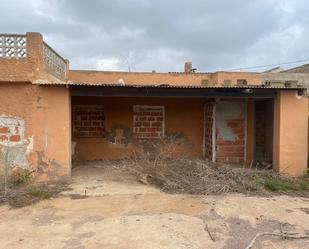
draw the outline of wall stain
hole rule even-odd
[[[120,124],[112,127],[111,130],[106,132],[106,138],[110,143],[118,145],[122,145],[126,147],[132,142],[133,142],[134,138],[132,128],[126,126],[121,124]]]

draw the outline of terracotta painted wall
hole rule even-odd
[[[249,84],[261,84],[261,73],[233,72],[227,72],[205,73],[161,73],[139,72],[115,72],[97,71],[75,70],[68,70],[68,82],[93,83],[106,83],[116,84],[121,81],[126,84],[130,85],[131,84],[154,85],[159,84],[184,85],[197,85],[199,86],[204,84],[217,85],[223,85],[224,80],[230,80],[232,85],[236,85],[238,79],[246,79]]]
[[[65,79],[63,78],[56,77],[53,70],[49,70],[44,62],[43,55],[43,36],[39,33],[30,33],[25,34],[26,40],[26,49],[27,53],[26,57],[20,58],[4,58],[0,57],[0,82],[22,82],[43,83],[65,83]]]
[[[209,78],[210,73],[162,73],[140,72],[115,72],[97,71],[75,70],[70,70],[68,73],[68,80],[72,82],[96,83],[107,83],[118,84],[120,79],[126,84],[141,84],[145,85],[164,84],[170,84],[181,85],[185,84],[192,85],[201,85],[201,81]]]
[[[24,124],[23,136],[21,140],[15,143],[10,142],[0,139],[0,147],[3,152],[9,147],[9,159],[11,168],[18,166],[28,169],[33,169],[36,177],[38,181],[57,180],[70,176],[71,168],[71,151],[70,100],[69,90],[64,87],[42,87],[24,83],[0,83],[0,124],[6,123],[6,120],[22,120],[19,122]]]
[[[201,99],[179,99],[137,98],[83,97],[72,97],[72,104],[78,104],[87,105],[91,104],[96,105],[104,105],[105,111],[105,120],[106,130],[109,131],[116,127],[126,127],[132,130],[133,126],[133,105],[144,105],[165,106],[165,133],[167,136],[169,132],[175,132],[181,135],[185,135],[188,140],[183,147],[179,152],[184,155],[195,156],[202,157],[203,131],[203,105],[204,101]],[[73,138],[73,141],[76,142],[76,148],[74,158],[78,160],[110,159],[114,159],[126,157],[131,154],[131,150],[135,146],[125,146],[121,144],[115,144],[115,141],[110,141],[105,138]]]
[[[273,158],[274,168],[281,173],[293,176],[299,176],[304,175],[307,168],[307,154],[308,122],[308,117],[304,114],[307,112],[308,104],[308,98],[298,96],[296,91],[281,91],[275,99],[274,110],[274,137]]]

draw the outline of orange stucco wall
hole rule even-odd
[[[273,160],[274,168],[281,173],[293,176],[299,176],[304,175],[307,167],[307,146],[308,118],[306,114],[308,106],[308,98],[297,96],[297,91],[280,91],[275,99],[274,110],[274,128],[273,151]]]
[[[135,98],[87,97],[73,97],[72,100],[73,105],[78,104],[87,105],[91,104],[100,105],[104,105],[105,113],[105,120],[106,130],[109,131],[115,126],[122,125],[132,129],[133,123],[133,105],[161,105],[165,106],[165,132],[176,132],[185,136],[187,140],[179,151],[182,155],[202,157],[203,146],[203,105],[206,100],[198,99],[187,99],[147,98]],[[111,142],[104,138],[73,138],[73,141],[76,142],[76,150],[75,159],[80,160],[107,159],[116,159],[130,156],[131,150],[134,146],[128,146],[118,145]]]
[[[124,126],[132,130],[133,128],[133,105],[165,106],[164,122],[166,135],[171,132],[184,135],[187,139],[184,145],[176,155],[183,156],[194,156],[203,157],[204,124],[204,105],[210,99],[180,98],[143,98],[125,97],[121,98],[109,97],[72,97],[72,105],[100,105],[104,106],[105,118],[105,128],[107,132],[111,131],[114,127]],[[132,149],[136,149],[133,142],[128,146],[119,145],[103,137],[85,138],[77,137],[73,137],[74,144],[76,142],[74,159],[79,160],[112,159],[124,158],[132,155]],[[243,155],[245,151],[244,145],[239,147],[240,143],[245,145],[243,133],[246,126],[242,125],[236,129],[231,129],[230,133],[237,132],[242,132],[241,141],[237,141],[233,142],[220,140],[220,145],[216,149],[225,147],[229,150],[234,150],[233,153],[239,152]],[[225,99],[229,104],[229,101],[235,102],[235,100]],[[238,102],[244,102],[240,98]],[[243,116],[242,121],[246,119]],[[223,154],[221,159],[223,160]]]
[[[217,85],[223,85],[224,80],[230,80],[232,85],[236,85],[238,79],[246,79],[249,84],[261,84],[261,73],[233,72],[227,72],[205,73],[161,73],[139,72],[117,72],[97,71],[75,70],[68,70],[68,81],[70,82],[89,83],[87,84],[95,83],[116,84],[121,81],[126,84],[130,85],[131,84],[154,85],[160,84],[181,85],[197,85],[199,86],[205,83],[205,79],[207,82],[206,84]]]
[[[126,84],[141,84],[145,85],[168,84],[182,85],[185,83],[189,85],[201,85],[201,81],[204,80],[210,79],[210,73],[162,73],[140,72],[111,72],[97,71],[75,70],[70,70],[68,73],[68,80],[73,82],[92,83],[108,83],[115,84],[122,80]]]
[[[27,56],[23,58],[6,58],[0,57],[0,82],[21,82],[44,83],[65,83],[65,79],[56,77],[53,71],[48,69],[48,68],[44,62],[43,55],[43,36],[39,33],[30,33],[25,34],[26,40],[26,46]]]
[[[17,118],[24,121],[24,136],[22,141],[15,145],[9,143],[9,149],[12,153],[16,148],[25,146],[24,154],[19,150],[19,157],[25,157],[24,167],[34,170],[37,181],[55,180],[70,176],[71,168],[71,140],[70,97],[69,90],[64,87],[42,87],[25,83],[0,83],[0,118],[8,117],[13,119]],[[8,146],[2,143],[1,148]]]

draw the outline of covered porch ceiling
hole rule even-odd
[[[219,97],[246,98],[274,98],[279,90],[290,90],[298,91],[301,95],[304,88],[295,87],[285,88],[263,86],[259,85],[251,86],[238,86],[222,87],[214,86],[210,87],[200,86],[184,86],[156,85],[143,85],[145,86],[137,85],[112,85],[69,85],[71,96],[94,96],[117,97],[166,97],[189,98]]]

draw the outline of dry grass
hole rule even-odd
[[[34,204],[43,200],[58,196],[61,192],[69,189],[68,184],[64,183],[59,183],[55,184],[24,184],[16,186],[12,185],[8,188],[7,192],[4,196],[4,191],[0,189],[0,204],[8,204],[13,207],[18,208]]]
[[[192,159],[180,157],[181,153],[181,147],[185,146],[188,150],[190,146],[185,136],[176,134],[170,134],[164,138],[156,140],[144,140],[140,142],[143,148],[142,152],[136,151],[131,154],[131,163],[123,163],[123,165],[129,165],[126,169],[136,176],[141,182],[153,184],[158,187],[163,191],[170,193],[209,194],[217,194],[233,192],[234,193],[267,194],[276,192],[279,193],[298,195],[309,196],[309,176],[302,179],[297,179],[285,178],[270,170],[272,164],[260,164],[259,167],[251,168],[238,168],[227,165],[209,162],[196,158]]]
[[[260,195],[264,196],[276,193],[309,197],[309,177],[298,179],[285,178],[270,170],[253,169],[232,167],[227,165],[208,162],[204,160],[183,158],[173,159],[154,157],[141,157],[137,159],[135,157],[130,160],[106,161],[100,161],[92,162],[98,167],[104,167],[107,171],[116,169],[119,173],[124,172],[131,174],[140,182],[153,185],[165,192],[170,193],[203,194],[201,195],[215,195],[229,193],[241,193],[253,195]],[[4,190],[0,188],[0,204],[7,203],[14,207],[21,207],[35,203],[45,199],[58,196],[63,191],[69,189],[69,185],[64,183],[36,185],[24,177],[20,178],[28,181],[21,181],[19,176],[17,181],[13,181],[14,184],[9,185],[6,195],[4,195]]]

